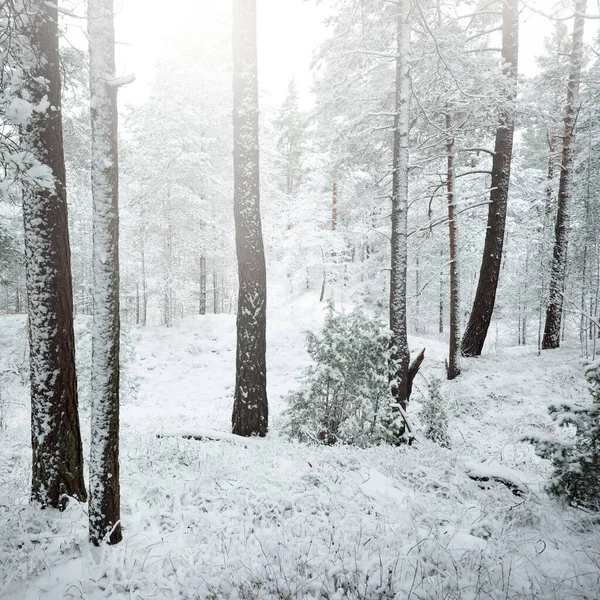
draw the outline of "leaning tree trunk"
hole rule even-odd
[[[479,356],[482,351],[493,313],[502,260],[505,226],[514,134],[515,108],[518,72],[518,27],[519,23],[518,0],[504,0],[502,4],[502,57],[507,66],[508,86],[506,90],[506,104],[502,111],[499,125],[496,133],[495,148],[492,165],[490,200],[484,249],[478,284],[469,320],[462,340],[461,349],[464,356]]]
[[[22,143],[32,163],[40,165],[35,169],[44,180],[26,180],[23,193],[23,207],[29,324],[31,391],[32,480],[32,499],[45,507],[65,508],[69,496],[85,502],[86,496],[83,473],[83,457],[79,423],[73,323],[73,300],[67,213],[61,108],[61,86],[59,66],[57,10],[56,5],[40,0],[28,2],[27,30],[32,56],[32,69],[25,84],[31,104],[37,107],[22,132]]]
[[[448,210],[449,242],[450,270],[450,323],[449,356],[447,368],[447,379],[452,380],[460,374],[460,305],[458,255],[457,228],[455,209],[455,143],[453,133],[453,124],[451,115],[446,113],[446,122],[447,138],[446,142],[447,158],[447,177],[446,182]]]
[[[549,288],[549,300],[546,313],[546,319],[542,344],[542,349],[551,349],[558,348],[560,344],[561,325],[563,309],[563,293],[565,284],[568,240],[568,214],[570,199],[571,176],[573,159],[573,141],[576,116],[576,108],[579,92],[583,53],[584,21],[584,14],[586,7],[586,0],[575,0],[575,14],[572,38],[572,49],[570,59],[570,70],[567,88],[567,98],[564,117],[564,129],[558,192],[557,199],[557,210],[555,226],[555,236],[551,274]]]
[[[113,545],[121,541],[119,465],[119,347],[120,331],[119,308],[118,206],[117,92],[114,52],[113,0],[88,0],[88,32],[90,63],[92,146],[91,171],[93,206],[93,319],[92,342],[92,392],[89,523],[90,540],[97,545],[103,540]]]
[[[233,119],[234,133],[234,208],[239,285],[237,321],[236,383],[232,421],[233,433],[246,436],[256,435],[265,436],[268,429],[268,406],[266,386],[266,271],[260,212],[259,167],[257,56],[256,35],[256,0],[233,0],[233,77],[234,99]]]
[[[408,376],[410,357],[407,335],[407,226],[409,157],[408,143],[410,111],[410,90],[408,57],[410,50],[411,27],[410,22],[410,1],[403,0],[398,4],[395,97],[392,197],[392,213],[390,305],[390,328],[392,333],[391,342],[392,346],[391,359],[393,374],[391,389],[394,403],[398,411],[406,411],[409,398]],[[399,434],[401,438],[405,433],[405,427],[401,425]]]

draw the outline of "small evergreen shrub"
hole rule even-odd
[[[300,388],[288,397],[289,407],[286,412],[285,432],[291,437],[304,442],[355,444],[362,447],[391,440],[396,415],[392,415],[391,404],[389,359],[390,331],[377,321],[369,318],[357,309],[348,315],[336,314],[330,306],[322,332],[318,334],[307,333],[308,352],[314,362],[304,373]]]
[[[552,460],[553,474],[547,488],[550,494],[565,499],[570,505],[595,511],[600,511],[600,359],[588,365],[585,372],[592,398],[586,405],[573,405],[564,403],[549,409],[553,419],[561,426],[571,425],[575,427],[575,438],[573,443],[567,443],[549,437],[529,436],[526,439],[535,445],[537,454],[544,458]]]
[[[423,401],[423,407],[420,415],[424,430],[423,432],[425,437],[443,447],[450,448],[450,441],[448,433],[448,416],[445,403],[440,391],[441,381],[437,378],[432,378],[428,384],[428,395]]]

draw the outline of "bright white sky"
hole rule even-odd
[[[260,87],[278,103],[283,100],[290,77],[294,75],[301,91],[303,104],[310,104],[309,90],[311,85],[310,66],[313,49],[328,35],[323,22],[326,10],[314,0],[257,0],[258,12],[259,56]],[[232,0],[120,0],[121,4],[116,21],[119,56],[119,76],[133,71],[138,81],[120,91],[121,102],[128,103],[143,100],[147,92],[147,86],[152,80],[154,62],[161,54],[161,44],[164,30],[170,14],[186,12],[186,7],[212,3],[220,9],[228,10]],[[535,71],[534,57],[542,52],[544,37],[550,32],[551,26],[547,20],[526,10],[522,11],[520,38],[520,73],[531,76]],[[201,36],[211,26],[210,22],[198,22],[197,35]],[[589,21],[585,24],[589,36],[597,32],[597,21]],[[553,5],[552,0],[535,0],[531,3],[538,6]],[[594,8],[595,0],[588,2]]]
[[[302,93],[304,102],[308,101],[310,86],[310,63],[313,50],[326,35],[326,29],[322,22],[325,11],[312,0],[258,0],[259,75],[261,88],[277,102],[283,101],[290,77],[294,76]],[[143,99],[145,86],[152,78],[152,63],[160,56],[162,31],[170,13],[185,11],[190,2],[198,4],[214,2],[231,6],[231,0],[144,0],[121,0],[122,6],[116,19],[117,41],[123,43],[118,47],[122,72],[135,72],[138,83],[121,92],[123,102],[128,102]],[[200,22],[197,29],[198,35],[202,36],[204,27],[210,27],[210,23]]]

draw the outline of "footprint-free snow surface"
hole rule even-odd
[[[587,397],[578,351],[568,348],[537,355],[535,348],[510,348],[465,363],[461,378],[441,385],[450,415],[451,450],[424,441],[411,448],[378,447],[369,449],[306,446],[289,441],[277,432],[284,418],[285,395],[296,386],[302,369],[309,363],[299,321],[282,314],[268,322],[268,383],[272,432],[264,439],[241,439],[229,434],[235,363],[235,318],[226,314],[185,319],[172,328],[126,329],[123,340],[121,455],[123,543],[115,547],[92,548],[87,541],[86,506],[72,503],[66,512],[41,511],[29,504],[30,456],[25,318],[0,317],[0,598],[9,600],[108,599],[409,599],[600,599],[600,527],[592,515],[561,505],[542,491],[550,466],[518,439],[528,430],[555,433],[545,407],[553,401]],[[87,454],[89,435],[89,320],[80,320],[77,325],[82,424]],[[413,350],[428,347],[423,377],[442,376],[445,345],[438,340],[411,339]],[[419,393],[427,388],[421,376],[409,410],[418,427]],[[494,477],[514,483],[513,487],[495,482]]]

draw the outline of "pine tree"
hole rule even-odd
[[[73,321],[73,305],[61,113],[61,86],[58,47],[58,11],[56,5],[39,0],[25,2],[25,9],[21,15],[31,52],[29,68],[24,86],[30,107],[36,107],[22,129],[22,145],[28,156],[29,167],[23,190],[23,213],[25,236],[30,348],[32,447],[32,499],[44,506],[64,508],[69,496],[85,501],[82,446],[79,426]]]
[[[88,6],[88,34],[90,54],[91,117],[92,133],[92,192],[94,209],[93,218],[93,321],[92,344],[92,400],[89,523],[90,540],[96,545],[105,540],[112,545],[122,540],[120,517],[119,442],[119,353],[120,331],[119,306],[118,203],[117,91],[119,83],[115,78],[113,0],[90,0]]]
[[[503,110],[497,131],[493,158],[490,197],[486,235],[477,289],[470,317],[464,333],[461,345],[462,353],[466,356],[479,356],[482,351],[494,309],[502,261],[514,134],[515,126],[515,113],[516,89],[518,73],[519,19],[518,0],[504,0],[502,4],[502,57],[506,65],[507,75],[506,105]]]
[[[600,359],[586,366],[585,373],[592,398],[590,403],[584,404],[560,403],[549,408],[554,421],[562,427],[573,426],[576,432],[573,443],[564,442],[547,436],[528,435],[523,439],[534,444],[539,455],[552,461],[554,471],[547,488],[550,494],[565,499],[570,505],[600,512]]]
[[[303,175],[302,162],[303,144],[305,132],[305,124],[304,117],[299,108],[299,102],[297,86],[294,77],[289,82],[287,96],[274,123],[278,134],[277,147],[282,155],[280,160],[285,179],[285,191],[287,195],[292,196],[301,182]]]
[[[543,349],[559,348],[563,305],[563,296],[566,274],[569,216],[571,188],[573,184],[572,177],[574,132],[583,58],[583,44],[586,0],[575,0],[575,11],[570,62],[570,71],[567,86],[567,96],[564,117],[564,131],[562,141],[562,150],[555,227],[555,236],[549,294],[549,300],[546,313],[546,319],[542,344]]]
[[[390,328],[392,332],[391,344],[393,349],[391,358],[395,371],[392,382],[392,392],[394,403],[398,405],[400,411],[406,411],[409,398],[408,376],[410,357],[407,335],[407,225],[408,199],[409,153],[410,100],[409,57],[411,46],[411,2],[403,0],[398,3],[396,42],[395,105],[393,150],[391,265],[390,302]]]
[[[266,276],[260,209],[258,103],[256,28],[256,0],[233,0],[234,110],[233,116],[234,134],[234,207],[239,285],[237,324],[236,383],[232,420],[233,433],[246,436],[256,435],[265,436],[268,429],[268,406],[266,384]]]

